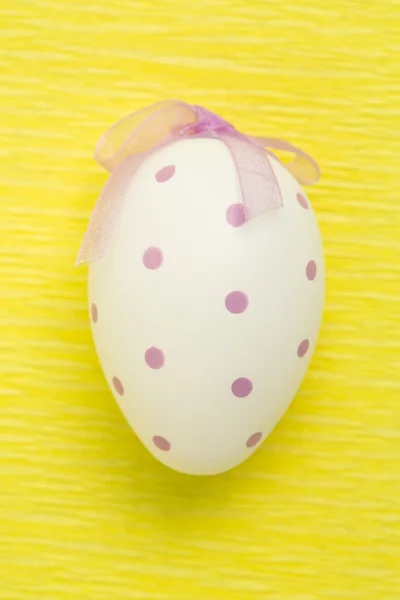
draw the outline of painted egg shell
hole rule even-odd
[[[284,206],[244,223],[241,192],[236,168],[229,150],[222,141],[214,139],[186,139],[158,150],[149,156],[130,180],[116,222],[106,258],[89,266],[89,299],[95,345],[105,377],[123,413],[140,440],[156,458],[173,469],[190,474],[215,474],[236,467],[256,450],[285,412],[305,375],[317,339],[323,306],[324,286],[324,265],[320,234],[309,200],[296,181],[278,161],[271,159],[283,196]]]

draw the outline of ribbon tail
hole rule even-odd
[[[241,188],[246,221],[262,215],[271,210],[280,209],[283,205],[283,201],[280,187],[267,152],[260,144],[256,144],[250,139],[245,136],[231,135],[230,134],[218,136],[228,147],[234,159],[237,169]]]
[[[88,263],[104,259],[109,248],[112,235],[117,218],[119,214],[129,185],[135,173],[144,159],[145,155],[133,156],[118,165],[110,176],[104,187],[92,213],[88,227],[81,247],[77,257],[76,266],[84,263]]]

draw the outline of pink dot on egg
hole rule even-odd
[[[309,206],[307,200],[303,194],[299,193],[297,195],[297,200],[301,207],[304,209],[308,210]]]
[[[231,388],[232,392],[235,397],[242,398],[247,397],[251,393],[253,388],[252,383],[248,378],[237,378],[232,384]]]
[[[313,260],[310,261],[309,261],[306,267],[306,273],[307,279],[311,281],[315,279],[317,271],[317,270],[316,262]]]
[[[150,247],[146,249],[143,255],[143,263],[146,268],[152,270],[156,270],[162,265],[163,261],[163,254],[160,248],[156,247]]]
[[[243,204],[233,204],[228,207],[226,214],[226,219],[229,225],[234,227],[238,227],[242,226],[245,222],[245,212]]]
[[[122,383],[118,377],[113,377],[113,378],[112,382],[115,390],[120,396],[123,396],[124,394],[124,388]]]
[[[153,438],[153,442],[156,447],[163,451],[169,451],[171,447],[171,445],[169,441],[163,437],[161,436],[154,436]]]
[[[150,347],[152,348],[147,349],[145,353],[145,361],[148,366],[153,369],[159,369],[164,366],[165,360],[165,355],[161,349],[154,347]]]
[[[248,305],[248,299],[247,295],[243,292],[239,291],[233,291],[228,294],[225,299],[225,305],[227,309],[230,313],[237,314],[243,313],[247,309]]]
[[[309,348],[309,341],[308,339],[304,339],[300,344],[298,348],[297,353],[298,357],[303,357],[307,352]]]
[[[94,303],[92,303],[91,308],[91,314],[93,323],[97,323],[98,319],[98,312],[97,305]]]
[[[260,441],[262,437],[262,433],[260,432],[256,432],[249,437],[246,443],[246,446],[249,448],[254,447]]]
[[[156,180],[161,183],[165,182],[172,178],[175,173],[176,167],[173,165],[167,165],[160,169],[155,175]]]

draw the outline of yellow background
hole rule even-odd
[[[0,400],[0,600],[320,600],[396,600],[400,594],[400,41],[400,2],[396,0],[197,0],[0,0]],[[213,478],[193,478],[173,473],[155,462],[131,433],[106,387],[92,344],[86,305],[86,271],[73,266],[93,205],[107,176],[92,160],[93,148],[103,130],[124,114],[158,100],[175,97],[210,107],[249,133],[285,137],[315,155],[324,171],[321,184],[309,191],[323,234],[327,271],[326,309],[319,344],[306,379],[288,413],[257,454],[235,471]]]

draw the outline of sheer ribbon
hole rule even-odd
[[[217,115],[202,107],[188,104],[177,100],[173,100],[155,104],[125,117],[115,124],[102,136],[95,150],[95,160],[111,174],[94,208],[77,260],[77,264],[99,260],[106,255],[118,213],[124,199],[127,188],[134,174],[146,158],[156,150],[179,140],[191,138],[218,138],[230,149],[237,170],[246,220],[252,219],[272,210],[279,209],[283,204],[282,194],[270,160],[271,156],[278,160],[272,150],[286,151],[294,155],[291,163],[284,165],[300,184],[311,185],[318,181],[320,174],[318,165],[311,156],[286,141],[268,137],[247,136],[238,131],[229,123]]]

